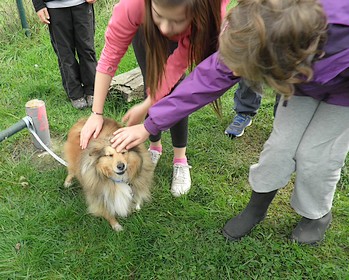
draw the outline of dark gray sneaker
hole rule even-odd
[[[303,217],[292,232],[291,239],[299,243],[313,245],[323,240],[327,229],[329,227],[332,220],[332,215],[331,211],[321,218],[317,219],[310,219]]]
[[[239,112],[234,118],[231,124],[226,128],[225,133],[227,135],[232,138],[239,137],[243,135],[245,128],[251,125],[252,123],[252,119],[250,115],[244,114],[240,114]]]
[[[83,96],[82,98],[81,98],[74,100],[71,99],[72,106],[77,109],[82,109],[86,108],[88,104],[87,103],[87,102]]]

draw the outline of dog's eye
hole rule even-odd
[[[129,151],[125,150],[120,153],[123,155],[127,153]]]

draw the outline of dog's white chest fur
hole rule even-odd
[[[105,188],[103,189],[103,193],[104,203],[109,212],[119,216],[126,217],[129,213],[131,209],[132,205],[133,197],[133,193],[131,187],[126,183],[122,182],[118,182],[116,186],[114,186],[118,189],[112,193],[109,188]]]

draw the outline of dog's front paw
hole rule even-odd
[[[135,207],[136,212],[137,211],[140,211],[141,209],[141,204],[139,203],[137,203]]]
[[[112,225],[113,230],[117,232],[124,230],[123,229],[123,228],[119,223],[115,223],[117,224]]]
[[[65,180],[64,185],[64,187],[68,188],[69,187],[73,184],[73,176],[69,174],[68,175]]]
[[[64,183],[64,187],[67,188],[71,186],[72,186],[72,181],[65,181]]]

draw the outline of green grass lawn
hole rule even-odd
[[[172,172],[172,151],[169,133],[163,133],[164,154],[157,167],[152,201],[144,206],[142,210],[125,219],[119,219],[125,230],[119,233],[114,232],[105,220],[88,215],[81,190],[77,184],[68,189],[63,187],[66,171],[65,167],[48,155],[44,156],[34,148],[29,131],[25,129],[0,143],[0,279],[289,279],[349,279],[349,187],[349,157],[343,171],[334,200],[333,211],[334,220],[321,246],[302,246],[289,241],[290,234],[300,218],[289,205],[290,195],[293,187],[292,182],[280,191],[270,207],[267,218],[248,236],[237,242],[230,243],[223,238],[220,231],[227,220],[242,210],[248,201],[251,191],[247,181],[249,166],[257,161],[263,146],[272,128],[272,113],[274,101],[272,94],[266,95],[252,126],[247,129],[243,137],[232,141],[224,135],[224,130],[232,118],[233,89],[222,97],[223,118],[219,120],[209,106],[191,115],[188,150],[188,158],[192,167],[192,189],[188,195],[180,198],[173,198],[169,191]],[[0,4],[0,130],[4,130],[25,116],[25,103],[34,98],[45,100],[54,152],[63,158],[61,149],[69,129],[79,118],[90,114],[89,110],[78,111],[72,107],[62,87],[56,57],[50,44],[48,32],[36,19],[29,0],[24,1],[32,34],[29,39],[23,34],[18,17],[10,17],[11,12],[16,15],[17,11],[12,1],[6,0]],[[104,33],[111,11],[111,1],[100,0],[95,4],[97,18],[96,47],[99,57],[104,41]],[[105,115],[119,120],[131,105],[115,94],[110,94],[106,103]],[[137,65],[131,49],[122,61],[118,73],[133,69]]]

